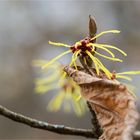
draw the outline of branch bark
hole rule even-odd
[[[84,129],[74,128],[63,126],[65,125],[60,125],[52,124],[38,120],[28,117],[18,113],[12,111],[0,105],[0,115],[5,116],[5,117],[17,122],[27,125],[34,128],[38,128],[41,129],[46,130],[60,134],[69,135],[81,136],[89,138],[97,138],[96,134],[93,134],[95,133],[91,131],[93,130]]]
[[[96,138],[97,140],[97,134],[96,134],[90,129],[82,129],[69,127],[62,125],[51,124],[49,123],[34,119],[23,115],[12,111],[0,105],[0,115],[1,115],[14,121],[27,125],[31,127],[40,129],[45,130],[46,130],[60,134],[66,135],[70,135],[81,136],[89,138]],[[136,138],[140,138],[140,131],[136,131],[134,134],[135,139]]]

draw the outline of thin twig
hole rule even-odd
[[[84,137],[93,138],[98,138],[95,136],[97,135],[93,133],[92,130],[84,129],[75,128],[67,127],[63,125],[50,124],[50,123],[45,122],[34,119],[23,115],[18,113],[16,113],[0,105],[0,113],[1,115],[6,117],[14,121],[25,124],[32,127],[41,129],[46,130],[60,134],[69,135],[84,136]]]
[[[67,127],[63,125],[50,124],[50,123],[45,122],[34,119],[23,115],[12,111],[0,105],[0,115],[5,116],[5,117],[17,122],[24,124],[25,124],[34,128],[43,129],[41,130],[46,130],[60,134],[66,135],[70,135],[81,136],[89,138],[97,138],[97,135],[90,129],[81,129],[77,128]],[[134,134],[134,137],[139,138],[140,138],[140,131],[136,131]]]

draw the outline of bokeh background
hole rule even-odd
[[[47,121],[51,123],[63,124],[75,127],[86,128],[91,128],[90,120],[91,116],[89,112],[81,118],[76,117],[74,113],[68,114],[64,113],[62,110],[57,113],[48,112],[46,109],[47,104],[51,97],[53,92],[42,95],[36,94],[34,92],[34,80],[36,77],[36,71],[31,64],[32,60],[39,59],[50,59],[56,56],[65,50],[64,48],[54,47],[47,44],[49,40],[72,44],[76,41],[81,39],[88,35],[88,15],[91,14],[96,19],[98,30],[98,32],[110,29],[118,29],[122,31],[121,34],[109,34],[98,39],[98,42],[112,44],[126,51],[128,55],[124,60],[123,64],[107,61],[106,65],[112,70],[120,71],[135,70],[140,70],[140,1],[127,1],[116,0],[112,1],[90,0],[16,0],[0,0],[0,104],[1,104],[12,110],[37,119]],[[67,136],[59,135],[49,132],[31,128],[22,124],[16,123],[1,116],[0,117],[0,139],[86,139],[81,137]],[[136,86],[136,92],[138,99],[138,108],[140,108],[140,85],[139,87],[140,80],[140,76],[135,76],[132,83]],[[70,60],[70,56],[66,56],[59,60],[62,64],[66,64]]]

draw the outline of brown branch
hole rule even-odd
[[[83,129],[67,127],[63,125],[50,124],[50,123],[45,122],[41,121],[25,116],[22,115],[18,113],[16,113],[0,105],[0,115],[5,116],[5,117],[17,122],[24,124],[25,124],[31,127],[40,129],[45,130],[46,130],[60,134],[66,135],[70,135],[81,136],[89,138],[97,138],[97,134],[96,134],[90,129]],[[136,131],[134,134],[135,139],[136,138],[140,138],[140,131]]]
[[[67,127],[63,125],[50,124],[50,123],[45,122],[41,121],[28,117],[22,115],[9,110],[6,108],[0,105],[0,114],[5,117],[17,122],[25,124],[32,127],[41,129],[46,130],[60,134],[69,135],[83,136],[89,138],[97,138],[96,135],[97,134],[93,134],[95,133],[91,131],[93,130],[83,129],[75,128]]]

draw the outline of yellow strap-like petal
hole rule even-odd
[[[51,90],[53,90],[59,88],[57,85],[46,85],[48,86],[44,85],[37,85],[35,88],[35,92],[38,93],[42,94],[46,93]]]
[[[116,78],[126,79],[127,80],[132,81],[132,78],[131,78],[127,76],[120,75],[116,74]]]
[[[96,47],[104,50],[110,54],[113,58],[115,57],[114,53],[109,50],[101,45],[92,43],[87,44],[90,46],[91,45],[94,47]],[[94,51],[94,48],[93,49]]]
[[[65,96],[65,98],[69,100],[70,99],[72,99],[71,95],[72,97],[72,87],[71,86],[67,86],[65,93],[66,91]]]
[[[64,79],[65,79],[65,78],[67,74],[67,73],[63,71],[61,78]]]
[[[59,76],[59,72],[54,72],[54,74],[52,74],[49,76],[45,78],[40,78],[36,79],[36,83],[35,81],[36,85],[38,85],[47,84],[53,82],[57,80]]]
[[[104,31],[98,34],[92,38],[90,39],[93,40],[105,34],[112,33],[120,33],[120,31],[118,30],[107,30],[109,31]]]
[[[72,101],[72,105],[75,112],[77,116],[81,116],[83,113],[83,111],[78,102],[74,99]]]
[[[107,59],[114,61],[123,62],[121,59],[116,58],[112,58],[99,53],[95,51],[96,54]]]
[[[76,59],[77,61],[78,54],[79,54],[81,50],[79,50],[75,52],[74,53],[72,57],[72,60],[70,64],[71,67],[73,65],[73,63],[77,71]]]
[[[116,78],[121,78],[131,81],[133,79],[127,76],[123,76],[126,75],[133,75],[140,74],[140,71],[128,71],[126,72],[117,73],[116,75]]]
[[[42,66],[48,62],[49,61],[43,60],[34,60],[33,62],[32,60],[32,65],[35,66],[39,67]]]
[[[104,72],[109,79],[111,79],[112,75],[109,70],[105,67],[99,59],[95,57],[95,58],[98,63],[100,67]]]
[[[125,56],[127,56],[127,54],[122,50],[114,46],[105,44],[95,44],[97,43],[93,44],[98,46],[99,45],[105,48],[111,48],[116,50],[123,54]]]
[[[60,91],[57,95],[52,98],[47,107],[48,110],[53,111],[58,111],[61,107],[65,94],[63,91]]]
[[[124,75],[122,74],[127,75],[133,75],[140,74],[140,71],[129,71],[125,72],[117,73],[119,75]]]
[[[69,45],[57,42],[55,42],[49,41],[49,44],[57,46],[62,46],[70,48],[72,46]]]
[[[87,50],[86,51],[86,52],[90,58],[91,58],[94,63],[97,74],[98,76],[99,74],[99,70],[98,65],[96,61],[94,56]]]
[[[83,59],[85,64],[87,65],[87,61],[85,57]]]
[[[124,83],[127,87],[128,91],[129,89],[130,94],[131,94],[136,98],[137,98],[135,93],[134,93],[136,89],[136,87],[132,85],[127,83],[128,84]]]
[[[82,97],[83,96],[79,95],[76,100],[77,101],[79,101]]]
[[[76,60],[78,55],[80,51],[80,50],[75,53],[73,59],[72,57],[72,61],[77,71],[77,69],[78,69],[76,64]]]
[[[72,59],[70,65],[71,66],[73,66],[73,64],[76,69],[77,70],[76,62],[74,61],[76,61],[75,56],[76,52],[72,55]]]
[[[71,52],[71,50],[69,50],[59,55],[53,59],[43,66],[42,67],[43,69],[47,67],[57,60],[58,59],[67,54]]]

